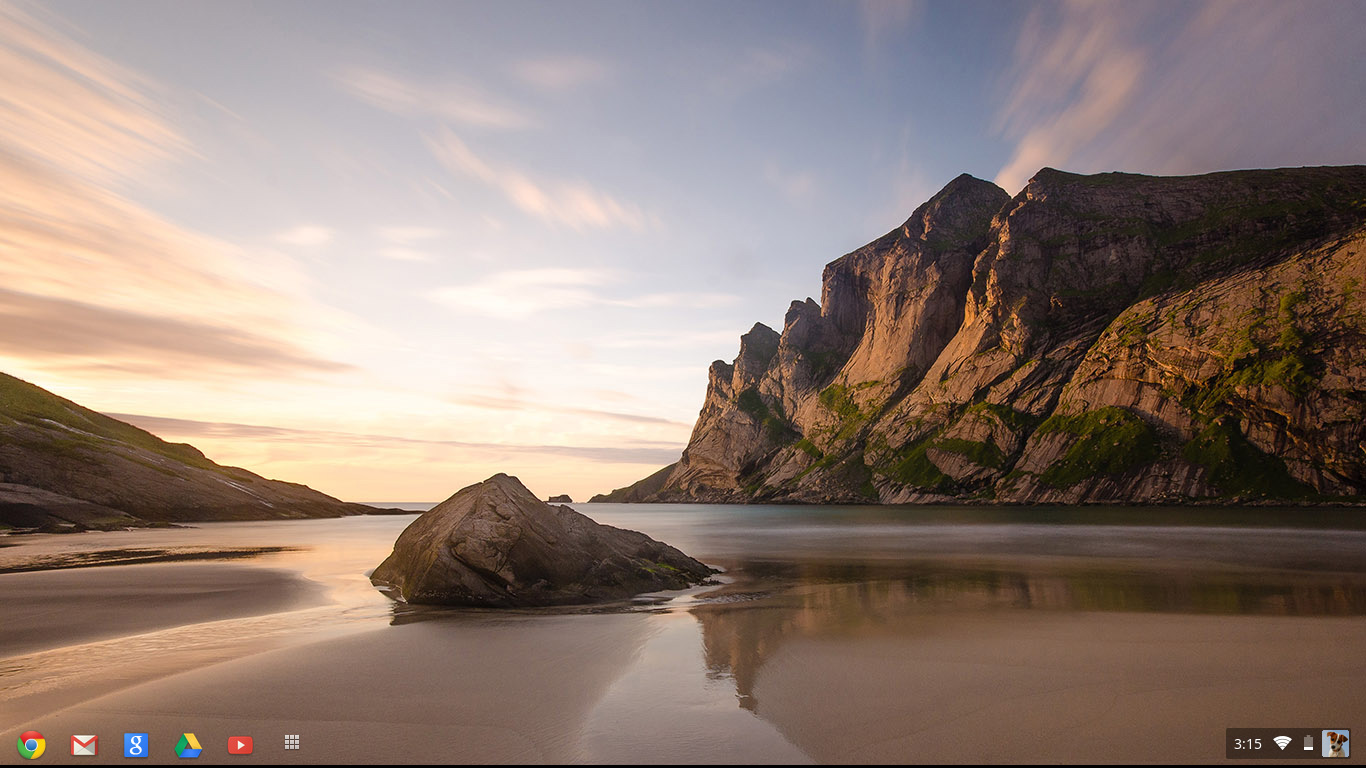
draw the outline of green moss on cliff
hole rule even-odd
[[[1071,416],[1055,414],[1038,426],[1037,434],[1064,433],[1075,436],[1064,455],[1040,475],[1041,482],[1057,488],[1069,487],[1085,479],[1103,474],[1119,474],[1155,460],[1158,455],[1158,438],[1152,427],[1140,418],[1121,408],[1111,406]]]
[[[862,450],[851,455],[849,459],[841,466],[842,473],[849,487],[856,489],[860,496],[871,501],[877,501],[879,497],[878,492],[872,481],[872,470],[867,466]]]
[[[802,354],[808,362],[813,380],[818,381],[826,380],[838,373],[845,362],[846,358],[834,351],[816,351]]]
[[[1310,335],[1300,328],[1297,309],[1306,301],[1306,292],[1303,288],[1280,295],[1274,328],[1268,329],[1266,316],[1251,309],[1240,318],[1241,327],[1223,344],[1225,369],[1212,379],[1187,388],[1180,401],[1198,418],[1206,422],[1228,414],[1239,415],[1245,406],[1243,402],[1253,388],[1277,386],[1296,397],[1303,397],[1315,386],[1321,365],[1310,345]]]
[[[1236,419],[1221,418],[1208,426],[1182,448],[1182,456],[1188,460],[1209,469],[1211,482],[1225,495],[1254,496],[1281,498],[1301,498],[1314,494],[1312,489],[1296,480],[1290,475],[1283,461],[1260,450],[1246,440]]]
[[[899,483],[933,491],[945,491],[952,485],[952,479],[941,471],[926,454],[933,443],[933,436],[906,445],[891,455],[886,465],[886,475]]]
[[[816,462],[801,472],[794,480],[799,481],[811,473],[822,473],[822,482],[827,482],[837,488],[852,489],[862,497],[871,501],[878,500],[878,493],[872,482],[872,470],[867,466],[863,450],[856,450],[843,454],[825,454]]]
[[[1007,405],[985,402],[978,402],[967,408],[964,413],[975,414],[987,413],[993,416],[1003,424],[1015,431],[1032,431],[1041,421],[1040,417],[1017,410]]]
[[[770,415],[769,410],[756,389],[748,388],[741,392],[736,399],[737,406],[744,412],[749,415],[757,421],[761,421]]]
[[[831,384],[820,392],[818,396],[819,402],[838,418],[838,424],[833,430],[833,439],[837,441],[846,440],[856,435],[859,431],[875,414],[873,410],[863,411],[854,398],[854,392],[880,385],[881,381],[866,381],[850,387],[840,384]]]
[[[842,420],[857,418],[861,415],[858,407],[851,396],[852,388],[839,384],[832,384],[819,392],[819,402]]]
[[[803,438],[795,442],[795,447],[803,451],[813,458],[817,460],[824,458],[824,453],[817,447],[807,439]]]
[[[1003,452],[994,444],[990,442],[980,442],[954,438],[942,438],[932,443],[935,449],[954,453],[965,457],[980,466],[998,469],[1003,466],[1005,459]]]
[[[770,409],[756,389],[751,387],[744,390],[737,396],[736,403],[740,410],[745,413],[762,426],[770,438],[780,443],[790,442],[796,439],[798,433],[781,412],[775,413]]]
[[[1242,398],[1240,394],[1254,387],[1278,386],[1297,397],[1303,397],[1314,385],[1316,380],[1313,371],[1317,366],[1313,359],[1296,350],[1275,352],[1264,357],[1246,357],[1233,363],[1233,367],[1201,385],[1189,387],[1181,398],[1182,404],[1198,418],[1208,420],[1237,409],[1234,404]]]

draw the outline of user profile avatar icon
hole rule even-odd
[[[1334,758],[1348,758],[1350,753],[1349,731],[1344,729],[1335,729],[1333,730],[1323,730],[1321,740],[1323,757]]]

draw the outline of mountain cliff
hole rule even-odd
[[[612,495],[650,501],[928,502],[971,499],[1010,502],[1157,502],[1363,498],[1366,486],[1366,166],[1226,172],[1192,177],[1155,177],[1116,173],[1084,176],[1043,168],[1015,198],[988,182],[961,175],[913,213],[902,226],[825,267],[821,301],[792,302],[780,333],[759,323],[741,337],[736,361],[712,363],[704,403],[687,448],[672,469]]]
[[[143,430],[88,409],[14,377],[0,373],[0,527],[62,527],[68,523],[86,527],[114,527],[155,522],[331,517],[381,511],[362,505],[343,502],[302,485],[266,479],[245,470],[217,465],[189,444],[170,444]]]

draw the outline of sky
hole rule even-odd
[[[300,482],[349,501],[436,501],[499,471],[519,476],[538,495],[570,493],[576,501],[630,483],[677,459],[702,404],[709,361],[735,356],[740,335],[758,320],[778,329],[790,301],[819,296],[822,265],[894,228],[946,182],[965,172],[1017,193],[1038,168],[1180,174],[1241,168],[1366,163],[1366,2],[793,2],[247,2],[58,0],[0,5],[0,370],[264,476]]]

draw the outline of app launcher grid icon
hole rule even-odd
[[[300,749],[300,736],[296,734],[285,735],[285,750],[296,750]]]
[[[98,752],[98,735],[72,735],[70,741],[70,754],[73,756],[97,756]]]

